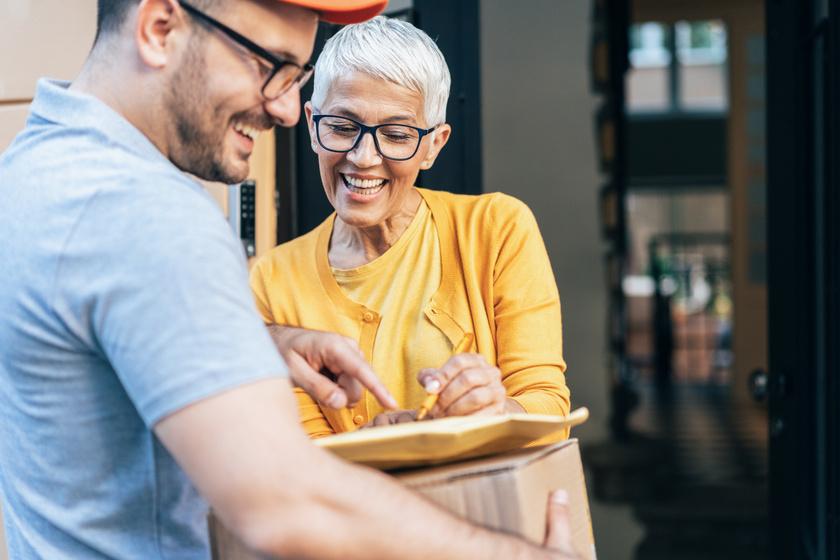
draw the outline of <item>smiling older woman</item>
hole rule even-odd
[[[380,17],[362,24],[347,26],[328,41],[317,63],[313,96],[305,108],[313,149],[318,157],[323,188],[336,213],[308,234],[280,246],[261,258],[252,270],[251,285],[264,322],[339,333],[354,340],[403,409],[415,410],[427,395],[425,388],[441,393],[431,417],[512,412],[567,414],[570,395],[565,383],[559,296],[549,261],[534,216],[522,202],[500,193],[468,197],[414,187],[419,171],[431,167],[450,136],[451,128],[444,120],[451,78],[445,61],[432,39],[409,23]],[[410,413],[387,413],[371,395],[362,400],[347,415],[320,405],[302,390],[297,390],[302,424],[312,437],[350,430],[370,422],[378,424],[413,418]],[[475,342],[463,353],[452,357],[452,351],[470,333]]]

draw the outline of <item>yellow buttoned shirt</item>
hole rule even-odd
[[[500,193],[472,196],[417,189],[423,200],[412,222],[395,244],[379,258],[353,270],[336,270],[329,265],[328,250],[335,214],[312,231],[265,254],[251,271],[251,284],[259,310],[265,322],[341,333],[358,340],[363,352],[401,408],[416,409],[426,394],[415,378],[420,368],[441,366],[467,331],[476,335],[473,349],[501,370],[506,393],[530,413],[567,414],[570,408],[569,391],[565,384],[560,303],[553,273],[533,214],[521,201]],[[383,409],[369,394],[351,412],[349,418],[329,409],[322,409],[303,390],[295,389],[302,423],[311,438],[344,431],[365,423]]]

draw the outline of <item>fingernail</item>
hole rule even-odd
[[[441,384],[437,379],[432,378],[426,381],[424,385],[425,389],[428,393],[436,393],[440,390]]]
[[[563,489],[558,489],[553,492],[551,496],[551,501],[556,504],[563,505],[569,505],[569,496],[567,490]]]
[[[340,391],[336,390],[330,395],[326,402],[327,406],[334,409],[338,409],[344,407],[345,401]]]
[[[391,409],[396,409],[398,408],[398,404],[396,400],[392,395],[388,394],[387,396],[388,404],[389,405]]]

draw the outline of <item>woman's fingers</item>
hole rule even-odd
[[[399,424],[404,423],[413,422],[417,420],[415,410],[403,410],[391,414],[391,424]]]
[[[427,368],[420,371],[417,376],[418,381],[423,385],[427,392],[439,395],[437,402],[430,412],[430,417],[437,418],[447,416],[479,414],[498,414],[505,411],[506,396],[504,387],[501,382],[501,373],[499,369],[489,365],[482,355],[465,353],[454,356],[438,369]]]
[[[478,354],[469,354],[465,353],[454,356],[447,361],[441,368],[425,368],[418,373],[417,378],[420,384],[430,393],[439,393],[455,378],[465,369],[474,368],[489,367],[483,356]]]
[[[440,381],[441,378],[436,369],[432,368],[424,368],[419,371],[417,375],[417,379],[421,386],[423,386],[427,393],[433,394],[437,394],[443,386]]]
[[[494,385],[503,391],[500,371],[496,368],[483,363],[471,362],[469,366],[459,371],[440,392],[437,405],[441,411],[446,411],[457,401],[476,388]],[[489,403],[472,403],[484,405]],[[475,398],[480,397],[476,394]]]
[[[451,390],[464,390],[453,400],[446,400],[439,398],[436,412],[443,416],[462,416],[482,413],[489,414],[498,414],[504,411],[504,407],[506,396],[504,387],[496,380],[492,372],[485,372],[481,378],[485,383],[480,385],[474,384],[453,387],[460,377],[455,380],[445,392]],[[477,375],[469,375],[474,383],[480,379]]]
[[[375,416],[375,418],[363,427],[372,427],[385,426],[394,424],[398,424],[416,421],[416,411],[410,410],[401,410],[397,411],[382,413]]]
[[[446,412],[453,403],[475,388],[484,386],[492,382],[492,377],[489,372],[482,368],[470,368],[461,371],[440,391],[436,407],[442,412]]]
[[[381,426],[385,426],[391,424],[390,416],[386,413],[382,413],[375,416],[371,423],[368,425],[376,427]]]
[[[481,368],[490,366],[481,354],[463,353],[452,357],[438,370],[442,378],[442,384],[446,385],[460,375],[464,370]]]

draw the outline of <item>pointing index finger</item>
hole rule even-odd
[[[397,409],[396,401],[379,379],[365,359],[347,345],[332,346],[332,351],[327,353],[324,360],[328,368],[337,375],[346,375],[356,380],[371,392],[382,406],[388,409]]]

